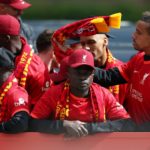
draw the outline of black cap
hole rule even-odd
[[[115,38],[115,36],[107,33],[104,34],[109,38]]]
[[[80,38],[78,37],[74,38],[69,38],[65,40],[65,45],[69,45],[73,44],[80,43]],[[115,36],[114,36],[109,33],[97,33],[100,34],[104,34],[109,38],[115,38]]]
[[[76,38],[70,38],[65,40],[65,45],[69,45],[77,43],[80,43],[80,38],[78,37]]]
[[[97,34],[104,34],[109,38],[115,38],[115,36],[109,33],[105,33],[101,32]]]

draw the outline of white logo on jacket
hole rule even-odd
[[[144,85],[145,80],[146,80],[149,75],[149,73],[145,73],[143,76],[142,81],[141,79],[140,84]]]
[[[25,101],[24,98],[20,98],[19,97],[18,102],[14,102],[14,105],[17,106],[25,105]]]
[[[132,88],[132,83],[130,86],[130,94],[132,98],[139,101],[139,102],[143,102],[143,96],[141,92],[137,90]]]
[[[118,102],[116,102],[117,111],[118,110],[123,109],[123,106]]]

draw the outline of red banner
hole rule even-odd
[[[39,133],[32,133],[12,134],[0,134],[0,149],[3,150],[150,150],[150,133],[146,132],[140,133],[142,132],[134,132],[136,133],[130,132],[131,133],[127,132],[122,133],[118,132],[114,133],[101,133],[80,138],[76,139],[67,139],[62,135],[43,134]]]

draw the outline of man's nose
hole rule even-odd
[[[135,39],[135,32],[133,32],[132,35],[132,39]]]
[[[84,81],[87,80],[88,76],[85,75],[85,73],[83,74],[81,74],[78,76],[80,81]]]

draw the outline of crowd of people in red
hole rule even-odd
[[[76,21],[60,28],[53,32],[49,29],[44,30],[38,37],[36,41],[36,49],[32,43],[30,28],[22,22],[20,16],[24,10],[32,5],[22,0],[0,0],[0,132],[9,133],[15,133],[27,131],[53,133],[55,134],[62,133],[69,136],[79,137],[99,132],[130,131],[150,131],[150,115],[149,111],[150,107],[149,100],[150,72],[148,68],[150,68],[150,11],[144,12],[141,19],[137,22],[135,31],[132,36],[132,40],[133,47],[137,50],[137,54],[130,59],[126,64],[113,56],[109,48],[109,38],[113,38],[108,32],[113,28],[119,29],[121,21],[121,13],[117,13],[109,16],[97,16]]]

